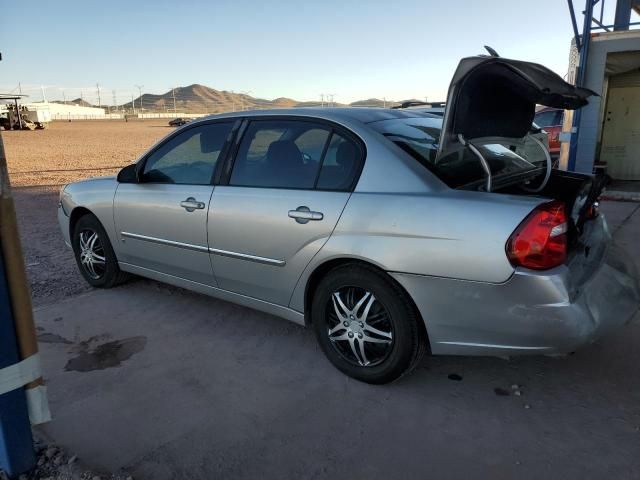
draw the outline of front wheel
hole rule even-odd
[[[78,267],[82,275],[90,285],[100,288],[109,288],[121,283],[127,279],[127,274],[119,269],[116,257],[106,232],[97,218],[90,213],[81,217],[75,226],[72,238],[72,246]]]
[[[426,348],[426,341],[419,324],[419,319],[415,307],[401,287],[384,273],[364,265],[348,264],[332,270],[320,283],[313,298],[311,315],[315,333],[322,350],[334,366],[349,376],[368,383],[381,384],[395,380],[409,371],[418,363]]]

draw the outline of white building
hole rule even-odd
[[[24,106],[32,111],[45,110],[49,111],[50,117],[53,120],[72,120],[95,119],[102,119],[106,118],[106,113],[104,108],[90,107],[49,102],[34,102],[32,103],[22,103],[21,106]]]

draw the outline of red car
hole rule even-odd
[[[560,109],[552,108],[543,108],[535,113],[534,122],[536,125],[542,128],[547,132],[549,141],[549,151],[553,158],[559,156],[561,143],[559,139],[559,135],[562,130],[563,117],[564,111]]]

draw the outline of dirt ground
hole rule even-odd
[[[24,253],[35,306],[53,302],[68,296],[90,290],[88,286],[77,271],[72,254],[65,246],[57,225],[57,203],[60,189],[64,184],[90,177],[116,174],[122,167],[132,163],[155,142],[174,130],[163,120],[144,121],[90,121],[52,122],[49,129],[32,131],[2,131],[2,135],[6,152],[10,177],[14,195]]]
[[[130,121],[112,120],[114,121],[88,121],[54,122],[46,130],[26,131],[3,131],[2,135],[4,140],[11,182],[14,187],[50,186],[54,187],[88,177],[114,174],[121,168],[133,162],[155,142],[173,130],[164,120]]]

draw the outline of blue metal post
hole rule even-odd
[[[586,0],[586,5],[584,13],[584,19],[581,42],[579,50],[579,59],[577,75],[575,84],[579,87],[583,87],[585,82],[586,76],[587,62],[591,37],[591,26],[593,15],[593,7],[598,0]],[[579,132],[579,128],[581,116],[581,109],[574,111],[572,125],[575,132],[571,134],[568,164],[568,171],[574,171],[576,166]]]
[[[29,470],[34,466],[35,460],[32,437],[24,389],[20,388],[16,390],[0,395],[0,469],[4,470],[11,478]],[[19,358],[8,287],[1,250],[0,251],[0,369],[17,363]]]

